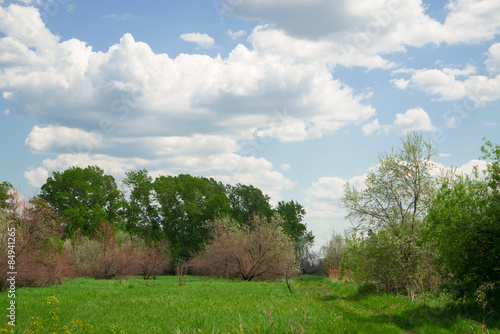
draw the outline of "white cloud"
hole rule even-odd
[[[396,118],[391,125],[381,125],[377,119],[363,126],[362,130],[365,135],[369,135],[375,132],[379,132],[389,133],[393,132],[401,134],[406,134],[411,131],[435,131],[436,129],[427,113],[421,108],[415,108],[409,109],[403,114],[399,113],[396,114]]]
[[[266,25],[256,28],[249,39],[256,50],[263,53],[288,54],[298,58],[319,59],[332,65],[361,66],[371,69],[376,67],[387,68],[395,65],[381,56],[393,52],[404,52],[407,46],[420,47],[430,43],[434,45],[464,43],[475,43],[493,39],[500,32],[500,6],[497,0],[461,0],[451,1],[444,9],[447,15],[443,24],[428,16],[426,5],[420,0],[397,1],[391,0],[341,0],[337,1],[321,0],[297,0],[285,2],[278,0],[261,1],[245,0],[222,0],[222,13],[226,15],[261,22]]]
[[[405,134],[411,131],[434,131],[435,129],[428,114],[421,108],[408,109],[405,114],[396,114],[396,119],[390,127],[390,131],[393,131]]]
[[[10,110],[9,109],[5,109],[3,112],[5,116],[8,116],[10,114]]]
[[[363,130],[364,135],[369,135],[373,133],[374,132],[379,131],[383,128],[382,127],[379,122],[378,119],[376,119],[371,122],[366,124],[362,127],[362,132]]]
[[[445,68],[443,69],[429,69],[415,70],[411,71],[411,77],[408,84],[396,87],[403,89],[409,87],[425,92],[432,95],[438,95],[441,100],[454,100],[468,98],[477,105],[482,105],[487,102],[491,102],[500,99],[500,75],[490,78],[483,75],[471,75],[476,72],[474,67],[468,66],[465,70]],[[493,70],[493,62],[486,62],[489,67]],[[465,76],[465,80],[458,80],[456,76]]]
[[[451,154],[449,153],[440,153],[439,152],[438,157],[445,158],[451,157]]]
[[[400,79],[392,79],[391,82],[394,86],[400,89],[406,89],[408,87],[409,81],[410,80]]]
[[[115,14],[110,14],[103,17],[105,19],[112,19],[120,21],[123,21],[132,19],[136,18],[135,16],[129,13],[120,14],[114,13]],[[69,6],[68,9],[69,10],[70,10]]]
[[[243,30],[241,30],[234,32],[230,29],[227,32],[228,36],[229,36],[234,40],[235,40],[247,35],[247,32]]]
[[[355,94],[352,89],[334,78],[329,68],[312,58],[306,61],[285,55],[281,56],[237,45],[226,58],[181,54],[174,59],[165,54],[155,54],[146,43],[135,41],[131,34],[126,34],[105,52],[95,52],[84,42],[74,39],[61,42],[45,28],[36,9],[12,5],[1,9],[0,16],[9,18],[10,25],[0,23],[0,42],[5,52],[0,54],[0,89],[7,105],[32,116],[38,122],[26,139],[26,147],[35,152],[60,154],[28,170],[25,175],[31,184],[40,185],[44,178],[54,170],[63,170],[71,166],[97,165],[119,176],[126,170],[140,168],[156,171],[213,176],[226,182],[252,183],[270,194],[274,200],[281,198],[280,192],[293,187],[293,182],[282,175],[269,161],[236,155],[239,140],[252,140],[256,135],[285,141],[318,138],[332,133],[340,127],[369,119],[376,111],[365,102],[370,94]],[[27,37],[22,35],[23,21],[27,15],[40,25],[36,33]],[[282,108],[286,113],[275,113]]]
[[[321,177],[317,182],[313,183],[311,187],[307,191],[308,195],[313,198],[320,199],[339,199],[343,196],[344,190],[345,185],[347,181],[341,178],[335,177]]]
[[[466,42],[475,43],[491,39],[500,32],[500,2],[493,0],[455,0],[448,3],[446,7],[449,11],[442,30],[443,35],[442,40],[448,43],[455,43]]]
[[[496,43],[491,46],[488,51],[488,58],[489,59],[485,60],[485,64],[489,71],[493,73],[497,73],[500,72],[500,43]]]
[[[214,46],[215,40],[207,34],[206,33],[200,34],[202,33],[185,33],[180,35],[180,38],[185,41],[195,43],[200,47],[206,49],[212,48]]]
[[[337,177],[321,177],[309,187],[306,191],[305,207],[307,214],[304,222],[307,223],[308,228],[312,230],[315,236],[315,247],[316,249],[327,242],[331,236],[332,229],[340,233],[351,227],[349,222],[345,217],[348,213],[340,206],[340,200],[343,196],[346,183],[359,189],[363,189],[366,175],[354,176],[349,180]]]
[[[86,149],[101,144],[102,138],[98,133],[91,133],[78,129],[73,129],[65,127],[49,125],[48,127],[42,128],[38,126],[34,126],[32,130],[26,139],[25,146],[30,150],[34,152],[39,152],[52,153],[63,150],[69,150],[72,148]]]
[[[281,164],[280,169],[283,171],[289,170],[291,169],[291,165],[287,164]]]
[[[0,7],[0,31],[7,36],[1,39],[9,38],[14,39],[19,42],[28,47],[38,48],[42,51],[47,52],[56,46],[59,40],[59,37],[55,36],[46,28],[37,8],[21,6],[16,4],[10,4],[7,8]],[[49,52],[46,56],[51,56]]]
[[[51,42],[36,50],[22,42],[12,30],[12,25],[1,27],[6,36],[0,42],[10,45],[7,52],[0,56],[3,71],[0,75],[0,88],[6,101],[23,112],[33,115],[39,122],[104,135],[106,148],[126,137],[189,137],[197,134],[226,136],[232,140],[252,137],[255,133],[285,141],[316,138],[332,133],[341,126],[365,120],[374,115],[374,109],[363,102],[370,95],[356,95],[351,88],[336,80],[323,63],[297,61],[287,55],[264,54],[241,45],[236,46],[227,58],[182,54],[174,59],[165,54],[155,54],[147,44],[135,41],[131,34],[126,34],[106,52],[94,52],[91,47],[76,39],[60,42],[42,26],[41,30]],[[11,6],[2,10],[14,20],[23,20],[23,10],[32,15],[33,8]],[[282,107],[283,99],[291,106],[288,115],[280,121],[271,111]],[[302,129],[298,136],[291,136],[290,127]],[[99,153],[97,146],[92,153]],[[67,110],[75,111],[68,116]]]
[[[28,180],[28,183],[32,186],[37,188],[42,186],[46,181],[48,177],[48,172],[45,168],[41,167],[37,167],[36,169],[32,169],[24,173],[24,177]]]
[[[487,170],[488,163],[486,161],[482,160],[470,160],[470,161],[463,165],[455,169],[457,174],[472,175],[472,174],[476,168],[479,173],[481,176],[483,172]]]

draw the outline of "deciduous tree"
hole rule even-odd
[[[239,183],[235,185],[227,185],[226,187],[227,195],[229,199],[231,207],[231,214],[234,219],[241,224],[245,224],[250,221],[253,215],[263,215],[270,219],[273,215],[273,211],[269,202],[271,198],[260,190],[251,185],[243,185]]]
[[[158,206],[155,202],[153,184],[153,178],[149,176],[146,170],[126,172],[126,177],[122,182],[129,187],[130,191],[129,201],[126,206],[125,214],[126,220],[126,228],[129,232],[143,235],[149,240],[158,242],[163,239],[164,235],[159,222],[159,210]]]
[[[354,231],[368,234],[366,241],[358,245],[356,249],[363,254],[373,260],[380,256],[380,265],[376,267],[369,266],[363,269],[367,279],[392,291],[397,291],[407,289],[415,281],[422,252],[419,245],[422,222],[427,213],[427,209],[437,186],[436,180],[431,173],[433,166],[431,159],[436,152],[431,143],[423,139],[422,135],[410,132],[401,147],[389,153],[382,153],[376,166],[367,176],[364,189],[359,189],[347,183],[342,203],[348,212],[348,217],[354,225]],[[383,254],[392,254],[393,250],[398,253],[384,261]]]
[[[284,232],[290,237],[295,244],[298,251],[302,251],[313,244],[314,240],[314,236],[311,231],[307,231],[307,226],[302,221],[306,213],[306,212],[302,205],[295,201],[292,200],[288,202],[280,201],[275,209],[276,212],[280,215],[284,222],[283,227]]]
[[[41,197],[51,204],[55,211],[65,218],[67,222],[65,230],[70,236],[78,230],[85,235],[92,235],[96,233],[102,221],[106,221],[112,223],[117,223],[122,221],[121,215],[123,204],[123,198],[121,193],[118,189],[114,177],[110,175],[105,175],[103,170],[96,166],[91,166],[84,168],[76,167],[72,167],[62,172],[55,171],[52,176],[48,178],[46,182],[41,188]]]
[[[5,181],[1,183],[0,184],[0,210],[4,209],[8,209],[10,205],[8,202],[9,198],[9,190],[12,190],[13,188],[11,184],[9,182]]]
[[[229,201],[226,195],[224,186],[220,183],[211,178],[197,177],[185,174],[177,176],[159,176],[154,183],[156,198],[160,206],[160,213],[162,229],[172,249],[172,255],[174,259],[188,259],[192,253],[200,251],[208,240],[211,232],[209,223],[216,218],[230,213]]]

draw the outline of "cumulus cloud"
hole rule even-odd
[[[345,36],[352,40],[358,39],[361,44],[379,44],[380,51],[389,48],[393,51],[404,45],[421,46],[427,43],[442,43],[476,42],[491,39],[500,31],[500,4],[494,0],[473,1],[469,0],[450,1],[444,8],[447,12],[444,24],[427,16],[425,4],[418,0],[401,1],[383,0],[368,1],[364,0],[342,0],[338,1],[316,0],[312,2],[308,0],[297,0],[286,2],[279,0],[271,0],[263,2],[257,2],[250,0],[222,0],[222,11],[226,15],[273,24],[278,29],[292,36],[317,40]],[[361,41],[365,39],[377,40],[377,42],[371,41]]]
[[[388,133],[392,132],[402,134],[406,134],[411,131],[435,131],[436,129],[427,113],[421,108],[416,108],[412,109],[408,109],[404,114],[398,113],[396,114],[396,118],[391,125],[381,125],[377,119],[363,126],[362,130],[365,135],[369,135],[375,132],[384,133]]]
[[[281,164],[280,169],[284,171],[287,170],[291,169],[291,165],[289,164]]]
[[[489,71],[493,73],[497,73],[500,72],[500,43],[496,43],[491,46],[488,51],[488,59],[485,60],[485,64]]]
[[[28,183],[32,186],[37,188],[42,186],[46,181],[49,175],[48,170],[42,167],[37,167],[37,168],[29,170],[24,173],[24,177],[28,180]]]
[[[155,54],[147,44],[135,41],[132,35],[126,34],[106,52],[95,52],[83,42],[75,39],[61,42],[44,28],[44,38],[50,42],[43,45],[45,52],[29,49],[34,42],[24,43],[12,30],[15,24],[2,27],[5,36],[0,42],[8,46],[0,58],[4,70],[0,75],[0,88],[7,103],[47,124],[58,124],[60,128],[79,129],[88,133],[99,133],[108,138],[137,137],[191,136],[200,133],[208,135],[225,135],[233,139],[250,138],[256,133],[289,141],[291,129],[302,127],[301,139],[316,138],[331,133],[341,126],[367,119],[375,114],[374,108],[364,103],[367,95],[355,95],[351,88],[334,79],[328,69],[319,63],[306,63],[287,57],[261,53],[241,45],[236,46],[227,58],[182,54],[174,59],[165,54]],[[24,19],[24,10],[30,15],[37,12],[32,8],[12,6],[2,9],[4,15],[11,16],[13,21]],[[284,98],[292,107],[284,122],[278,121],[272,111],[285,106],[278,105]]]
[[[483,175],[483,173],[487,170],[488,164],[486,161],[482,160],[470,160],[470,161],[463,165],[457,168],[455,172],[458,174],[468,175],[471,176],[476,169],[479,173],[479,175]]]
[[[25,141],[25,146],[33,152],[59,154],[56,158],[44,160],[41,166],[32,168],[24,175],[32,185],[40,185],[51,172],[77,165],[95,164],[120,174],[125,170],[137,168],[174,173],[188,173],[213,176],[227,182],[252,183],[280,199],[280,191],[292,188],[294,183],[285,177],[268,161],[236,155],[241,140],[250,141],[257,137],[275,138],[282,141],[303,140],[325,136],[348,124],[356,124],[373,116],[376,112],[366,101],[369,95],[355,94],[351,88],[333,77],[329,68],[320,62],[262,52],[238,44],[226,58],[184,54],[171,58],[165,54],[155,54],[147,44],[135,40],[131,34],[126,34],[105,52],[94,52],[91,46],[77,39],[62,41],[45,27],[36,8],[11,5],[0,9],[0,49],[0,66],[0,89],[8,108],[33,116],[37,123]],[[23,33],[27,16],[37,28],[31,35]],[[201,34],[183,36],[194,42],[211,41]],[[231,160],[241,167],[231,169]],[[276,114],[277,109],[286,109],[286,113]],[[285,99],[290,107],[281,104]]]
[[[233,32],[230,28],[227,32],[228,36],[229,36],[234,40],[235,40],[247,35],[247,32],[243,30],[239,30],[235,32]]]
[[[312,183],[306,191],[305,207],[307,214],[305,221],[312,230],[316,237],[315,242],[316,246],[325,244],[331,236],[332,228],[337,232],[342,232],[346,230],[350,227],[350,222],[344,218],[348,213],[341,207],[340,202],[344,192],[345,186],[347,183],[359,189],[363,189],[366,174],[359,176],[355,176],[350,179],[345,179],[338,177],[320,177],[317,181]]]
[[[491,102],[500,99],[500,75],[489,77],[482,75],[472,75],[477,70],[473,67],[469,66],[463,70],[459,69],[444,68],[442,69],[432,69],[410,70],[411,76],[404,85],[398,85],[396,81],[405,79],[398,79],[392,80],[396,87],[403,89],[410,87],[427,93],[433,95],[437,95],[442,100],[454,100],[467,98],[474,102],[478,106],[483,105],[487,102]],[[490,57],[485,63],[491,71],[495,71],[496,62],[494,54],[496,48],[490,49]],[[464,79],[458,79],[459,76],[464,76]]]
[[[484,0],[480,1],[464,0],[451,1],[445,6],[449,12],[445,20],[442,30],[443,34],[442,38],[444,42],[451,43],[470,42],[475,43],[492,39],[500,32],[500,3],[495,0]]]
[[[395,65],[381,57],[390,52],[404,52],[407,46],[420,47],[430,43],[436,45],[443,43],[453,44],[458,43],[475,43],[493,39],[500,30],[500,4],[495,0],[485,0],[481,1],[463,0],[451,1],[444,9],[447,15],[443,23],[436,21],[427,14],[425,4],[420,0],[397,1],[389,0],[342,0],[338,1],[318,0],[297,0],[286,2],[279,0],[271,0],[263,2],[257,2],[250,0],[222,0],[222,12],[226,15],[251,20],[257,20],[268,25],[250,35],[255,47],[264,52],[286,53],[304,57],[314,54],[321,58],[326,58],[331,65],[339,64],[347,66],[363,66],[371,69],[377,67],[387,68]]]
[[[82,149],[84,147],[90,145],[99,145],[103,138],[96,133],[91,133],[78,129],[73,129],[65,127],[49,125],[48,127],[42,128],[35,125],[25,141],[25,145],[30,151],[37,152],[52,153],[64,150],[73,147]]]
[[[185,41],[195,43],[200,47],[205,49],[209,49],[213,47],[215,42],[215,40],[207,34],[206,33],[200,34],[202,33],[185,33],[180,35],[180,38]]]

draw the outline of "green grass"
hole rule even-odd
[[[94,333],[111,333],[109,326],[116,325],[126,333],[271,333],[481,333],[482,312],[468,309],[460,309],[456,306],[446,306],[449,301],[445,299],[429,298],[424,301],[422,297],[412,302],[409,297],[384,294],[360,294],[356,285],[352,283],[332,282],[323,277],[303,276],[294,279],[292,283],[294,293],[290,294],[284,282],[243,282],[188,276],[184,286],[178,286],[177,277],[160,277],[146,286],[141,278],[132,278],[121,282],[113,280],[96,280],[85,278],[69,280],[61,285],[42,288],[21,288],[16,291],[16,333],[22,333],[22,329],[28,327],[32,316],[39,316],[45,327],[41,333],[48,333],[49,309],[44,299],[49,296],[55,296],[59,301],[59,324],[71,327],[71,320],[76,318],[93,326]],[[500,333],[500,325],[497,313],[488,315],[486,325],[489,333]],[[5,310],[8,302],[7,294],[3,292],[0,296],[1,309]]]

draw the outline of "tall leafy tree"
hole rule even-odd
[[[361,190],[351,185],[347,184],[342,202],[343,206],[348,210],[348,218],[353,222],[356,229],[362,231],[386,229],[392,231],[395,235],[399,235],[402,229],[415,229],[425,216],[428,205],[436,189],[436,179],[430,174],[433,167],[431,159],[436,152],[431,143],[423,139],[422,134],[410,133],[402,144],[402,148],[396,149],[389,153],[384,152],[380,155],[376,168],[368,174],[365,182],[366,188]]]
[[[197,177],[185,174],[175,176],[159,176],[154,183],[154,188],[160,208],[161,225],[166,237],[170,243],[173,257],[177,259],[188,259],[192,253],[200,251],[211,235],[210,222],[216,218],[229,214],[230,210],[229,201],[226,195],[224,185],[211,178]]]
[[[227,196],[229,199],[231,207],[231,214],[234,219],[241,224],[245,224],[249,222],[254,214],[264,215],[269,219],[273,216],[273,211],[269,202],[271,198],[267,195],[263,194],[261,190],[250,185],[243,185],[239,183],[235,185],[226,185]]]
[[[119,223],[122,221],[121,212],[123,205],[123,197],[116,184],[114,177],[110,175],[105,175],[103,170],[96,166],[89,166],[85,168],[73,167],[61,172],[54,171],[52,175],[41,188],[41,197],[48,202],[54,209],[59,214],[67,220],[64,231],[70,235],[78,231],[85,235],[93,235],[99,228],[101,222],[106,221],[112,223]]]
[[[6,209],[9,207],[9,203],[7,202],[9,198],[9,196],[8,192],[13,189],[13,187],[9,182],[5,181],[1,183],[0,184],[0,210],[2,209]]]
[[[310,246],[314,241],[314,236],[311,231],[307,231],[307,226],[302,221],[306,213],[306,212],[302,205],[295,201],[292,200],[288,202],[280,201],[275,209],[276,212],[280,215],[283,220],[283,230],[291,239],[294,243],[297,249],[303,250],[306,247]]]
[[[376,168],[367,175],[364,189],[359,189],[347,183],[342,203],[348,212],[348,217],[354,225],[354,231],[368,232],[369,241],[360,243],[357,248],[362,256],[369,257],[366,263],[370,264],[380,260],[380,265],[363,268],[358,271],[367,274],[367,279],[375,282],[395,291],[408,288],[413,282],[418,281],[416,276],[423,250],[419,246],[420,234],[422,230],[422,222],[427,212],[428,205],[435,191],[436,181],[431,172],[433,165],[431,159],[435,153],[432,143],[424,140],[421,134],[409,133],[406,139],[402,143],[402,147],[380,155]]]
[[[154,199],[153,178],[149,176],[146,170],[139,170],[126,172],[126,177],[122,182],[130,188],[130,194],[125,213],[126,221],[126,227],[129,232],[141,234],[150,240],[157,241],[163,239],[163,232],[160,226],[158,212],[158,207]]]

